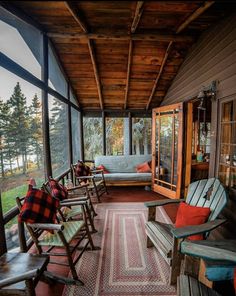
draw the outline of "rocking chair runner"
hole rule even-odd
[[[108,194],[108,193],[104,176],[103,170],[90,170],[90,171],[92,175],[82,176],[80,176],[76,175],[76,165],[77,164],[71,166],[71,167],[73,174],[73,182],[74,184],[79,183],[79,185],[85,184],[84,183],[84,182],[88,183],[88,189],[92,196],[94,196],[97,198],[98,202],[101,202],[100,197],[104,193]]]
[[[166,199],[152,202],[146,202],[145,205],[149,209],[148,220],[146,224],[147,242],[147,246],[150,247],[154,245],[170,266],[170,284],[176,284],[177,278],[180,272],[181,255],[178,250],[180,241],[192,235],[203,233],[207,238],[209,232],[225,222],[225,220],[216,219],[219,214],[227,203],[227,197],[225,189],[218,179],[213,178],[201,180],[193,183],[189,185],[187,197],[185,202],[190,205],[201,207],[210,207],[211,213],[206,223],[200,225],[188,226],[177,228],[171,224],[165,224],[155,220],[156,207],[175,203],[179,203],[185,199],[175,200]]]
[[[87,221],[84,217],[84,221],[76,221],[62,222],[61,224],[41,223],[36,223],[32,224],[28,223],[25,223],[28,230],[34,242],[39,254],[47,255],[52,256],[67,256],[68,264],[70,268],[73,279],[65,278],[60,276],[56,276],[57,280],[65,284],[70,284],[83,285],[83,282],[79,280],[75,267],[76,264],[79,260],[89,244],[90,244],[92,250],[96,249],[95,248],[91,236],[88,229]],[[88,239],[83,245],[80,252],[73,259],[72,255],[78,250],[79,245],[85,240],[83,239]],[[21,210],[24,198],[18,198],[18,196],[16,200],[19,208]],[[52,252],[53,248],[62,248],[66,251],[64,253]],[[83,215],[85,215],[85,201],[84,204],[81,204]],[[55,261],[50,261],[50,263],[59,264],[63,264]],[[53,233],[45,232],[46,231],[53,231]],[[72,241],[75,241],[74,245],[72,245]]]

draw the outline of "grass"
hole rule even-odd
[[[2,192],[1,197],[1,198],[3,213],[4,214],[14,207],[16,206],[16,197],[21,197],[25,196],[28,188],[28,184],[24,184],[11,189],[7,190],[9,191]],[[6,224],[6,228],[10,228],[12,225],[16,223],[16,218],[14,218]],[[36,180],[37,185],[38,184],[42,184],[44,182],[41,180]]]

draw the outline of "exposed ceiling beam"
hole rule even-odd
[[[135,32],[141,18],[143,11],[143,7],[144,1],[138,1],[136,7],[134,18],[131,26],[131,33],[134,33]]]
[[[87,25],[85,23],[82,19],[78,9],[73,2],[69,1],[66,1],[64,2],[67,8],[68,9],[75,20],[79,25],[81,29],[82,29],[84,33],[87,33],[88,31]]]
[[[189,24],[197,18],[211,6],[216,2],[214,1],[205,1],[204,3],[191,14],[178,28],[176,32],[177,34],[184,30]]]
[[[188,35],[180,35],[182,36],[171,34],[166,35],[162,34],[129,34],[131,35],[123,34],[125,35],[119,34],[107,34],[89,33],[85,34],[77,33],[63,33],[49,32],[46,34],[50,37],[59,38],[70,38],[87,39],[91,39],[95,40],[99,39],[110,40],[125,40],[123,41],[136,40],[152,41],[169,42],[192,42],[196,39],[192,36]]]
[[[95,78],[97,86],[99,99],[100,106],[103,111],[103,101],[101,89],[101,85],[99,76],[97,66],[95,55],[94,49],[93,42],[92,40],[88,40],[88,46],[91,59],[93,67]]]
[[[146,110],[148,110],[151,102],[156,90],[157,85],[162,73],[167,59],[172,46],[173,42],[170,42],[168,45],[167,49],[166,50],[165,55],[162,61],[162,63],[160,69],[156,78],[152,89],[151,94],[148,100],[147,107],[146,105]]]
[[[183,30],[187,27],[189,23],[190,23],[194,20],[210,7],[216,1],[205,1],[203,5],[202,5],[196,10],[180,25],[176,31],[176,34],[180,33]],[[152,89],[151,94],[148,100],[147,107],[146,105],[146,110],[148,110],[151,102],[155,93],[157,86],[159,80],[163,71],[165,65],[170,51],[172,46],[173,42],[169,42],[164,58],[161,65],[160,70],[155,81]]]
[[[96,61],[95,52],[94,48],[93,41],[88,38],[87,41],[89,52],[90,55],[93,68],[95,79],[97,86],[98,95],[99,99],[100,108],[103,110],[103,100],[101,88],[101,84]],[[80,27],[83,31],[84,32],[83,36],[86,36],[90,34],[88,32],[89,30],[87,26],[84,21],[82,21],[78,8],[75,7],[74,3],[70,2],[71,1],[66,1],[65,3],[68,9]]]
[[[130,73],[132,58],[133,44],[132,40],[130,40],[129,47],[128,61],[127,68],[127,74],[126,83],[125,96],[124,109],[128,108],[127,107],[127,103],[129,87]]]

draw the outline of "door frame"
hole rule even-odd
[[[162,195],[164,195],[168,197],[173,199],[177,199],[180,198],[181,190],[182,177],[183,157],[183,104],[185,103],[181,102],[183,103],[178,103],[166,106],[155,108],[153,110],[153,117],[152,140],[152,186],[154,191]],[[177,178],[176,189],[175,191],[168,188],[163,187],[157,184],[155,184],[156,174],[156,119],[161,112],[166,112],[174,110],[175,109],[179,109],[178,116],[179,121],[178,142],[178,154],[177,159],[178,157],[177,168]],[[160,159],[160,149],[158,149],[158,163]],[[158,165],[159,167],[159,162]]]

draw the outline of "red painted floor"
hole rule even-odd
[[[151,201],[164,198],[163,197],[154,192],[145,190],[144,187],[113,187],[109,189],[109,195],[104,194],[102,197],[102,202],[142,202]],[[60,284],[49,285],[42,282],[39,282],[36,289],[36,296],[61,296],[63,291],[64,285]],[[52,271],[59,274],[63,276],[68,276],[69,268],[59,265],[55,265],[49,264],[48,270]],[[175,205],[169,205],[164,207],[173,222],[175,219],[177,206]],[[62,258],[59,259],[63,260]]]

